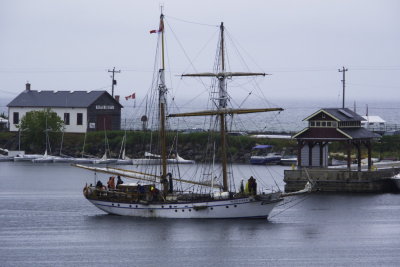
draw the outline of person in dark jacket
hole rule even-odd
[[[123,182],[123,181],[119,175],[118,174],[117,181],[117,186],[124,183]]]

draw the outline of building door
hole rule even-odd
[[[101,131],[107,130],[111,130],[112,128],[112,119],[111,115],[98,115],[97,118],[96,126],[96,130]]]

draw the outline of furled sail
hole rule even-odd
[[[194,112],[183,113],[173,114],[169,114],[168,117],[179,117],[200,116],[204,116],[219,115],[223,114],[227,115],[240,114],[257,113],[262,112],[279,111],[283,111],[283,109],[281,108],[268,108],[248,109],[234,109],[224,108],[226,109],[213,110],[209,110]]]
[[[180,75],[183,77],[215,77],[219,78],[228,77],[249,76],[264,76],[269,75],[271,74],[261,73],[242,72],[220,72],[218,73],[206,72],[204,73],[185,74]]]
[[[136,179],[156,183],[162,183],[162,179],[161,176],[158,176],[153,174],[149,174],[141,172],[130,170],[116,168],[110,167],[93,167],[84,165],[76,164],[72,164],[72,167],[73,166],[101,173],[104,173],[112,175],[119,175],[124,177]],[[198,182],[194,181],[186,180],[185,179],[171,178],[175,181],[192,184],[203,186],[218,188],[221,188],[221,185],[215,184]]]

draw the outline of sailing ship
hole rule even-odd
[[[218,96],[216,100],[216,109],[197,112],[168,114],[167,105],[167,88],[165,82],[164,44],[164,16],[161,12],[158,34],[161,52],[160,68],[157,75],[158,112],[160,157],[160,167],[152,172],[136,170],[131,170],[108,167],[96,167],[80,165],[75,166],[99,173],[135,179],[135,183],[126,183],[118,184],[115,188],[113,185],[106,187],[101,183],[94,185],[86,185],[83,190],[84,197],[98,208],[106,213],[118,215],[141,217],[174,218],[198,218],[205,219],[228,218],[267,218],[274,207],[283,200],[284,195],[281,191],[273,192],[261,192],[254,187],[255,183],[247,190],[234,190],[232,184],[232,171],[228,171],[229,165],[227,154],[227,117],[231,115],[284,110],[280,108],[243,109],[228,108],[228,96],[226,80],[236,76],[265,76],[264,73],[230,72],[225,71],[224,44],[224,24],[220,24],[219,49],[219,67],[212,73],[183,74],[182,77],[212,77],[217,79]],[[167,159],[168,154],[166,132],[167,118],[186,117],[189,116],[204,116],[216,118],[218,122],[219,133],[213,135],[219,138],[220,151],[221,172],[222,184],[219,183],[214,168],[210,168],[206,179],[201,174],[199,179],[185,179],[179,176],[179,172],[172,171]],[[177,188],[183,185],[187,185],[186,190]],[[212,159],[212,165],[215,165],[215,153]]]

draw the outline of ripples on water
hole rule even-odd
[[[86,201],[81,194],[83,185],[87,182],[92,182],[93,178],[90,172],[65,165],[45,165],[21,163],[0,163],[0,266],[184,266],[341,266],[345,265],[358,266],[397,266],[400,259],[400,194],[360,194],[356,195],[342,194],[317,194],[295,199],[295,201],[275,209],[270,220],[187,220],[141,219],[106,215]],[[273,173],[283,172],[283,167],[273,166]],[[239,167],[245,173],[249,167],[244,164]],[[283,177],[275,177],[281,186]],[[295,205],[281,214],[277,214],[290,206]],[[258,167],[260,172],[267,167]]]

